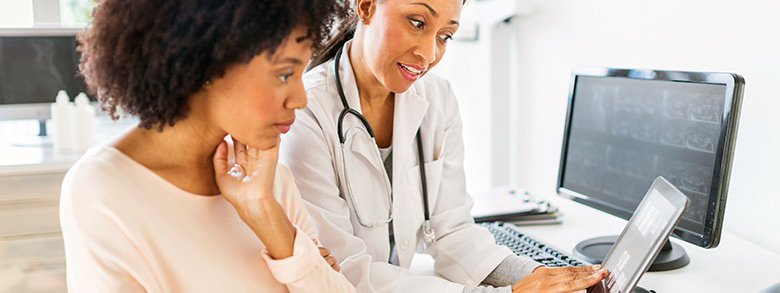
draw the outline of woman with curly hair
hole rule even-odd
[[[354,292],[327,250],[316,246],[314,230],[289,170],[277,162],[280,135],[289,130],[295,118],[294,111],[307,105],[301,75],[313,51],[322,43],[334,20],[343,15],[345,8],[334,1],[313,0],[241,1],[183,0],[179,1],[125,0],[103,0],[95,10],[93,23],[80,35],[81,69],[90,88],[96,91],[105,109],[116,119],[118,111],[137,116],[141,122],[109,144],[91,149],[67,174],[62,187],[60,214],[66,254],[69,292],[286,292]]]

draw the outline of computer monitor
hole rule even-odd
[[[59,90],[65,90],[71,98],[82,92],[87,92],[87,87],[82,77],[80,77],[78,67],[80,55],[76,49],[77,45],[75,37],[80,28],[8,28],[0,30],[0,120],[15,120],[26,119],[45,120],[51,118],[49,104],[54,102]],[[96,98],[89,97],[94,102]]]
[[[557,187],[559,195],[624,219],[630,218],[646,191],[657,176],[663,176],[690,198],[691,202],[673,233],[674,237],[705,248],[715,248],[719,243],[728,187],[744,82],[738,74],[602,68],[585,67],[576,69],[572,75]],[[600,263],[616,237],[607,236],[587,240],[578,244],[574,254],[594,263]],[[680,245],[669,242],[649,270],[666,270],[685,266],[690,261]]]

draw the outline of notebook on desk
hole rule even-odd
[[[525,190],[514,186],[499,186],[486,192],[474,194],[474,205],[471,211],[476,223],[500,221],[518,223],[537,224],[560,223],[558,209],[545,201],[533,196]]]

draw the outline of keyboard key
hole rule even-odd
[[[480,223],[484,226],[493,234],[497,244],[506,246],[512,250],[516,255],[523,255],[543,264],[552,267],[575,266],[580,266],[584,264],[568,255],[517,231],[513,227],[499,222],[493,223]]]

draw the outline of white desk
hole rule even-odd
[[[649,272],[644,275],[639,283],[642,288],[655,290],[660,293],[673,292],[756,292],[780,281],[780,255],[724,230],[719,247],[712,249],[704,249],[676,239],[671,240],[683,246],[691,260],[690,264],[677,270],[662,272]],[[555,196],[541,196],[545,199],[558,206],[564,215],[563,223],[559,225],[533,226],[520,227],[523,231],[570,254],[577,243],[591,237],[620,234],[627,221],[566,199]],[[432,258],[427,255],[416,255],[410,269],[416,274],[434,275]]]
[[[39,146],[23,144],[33,142],[38,138],[34,137],[4,137],[0,136],[0,176],[10,176],[49,173],[64,173],[80,158],[83,152],[69,151],[55,151],[51,145]],[[136,123],[134,120],[129,120],[111,121],[106,118],[101,118],[96,121],[94,145],[106,142],[113,138]]]

